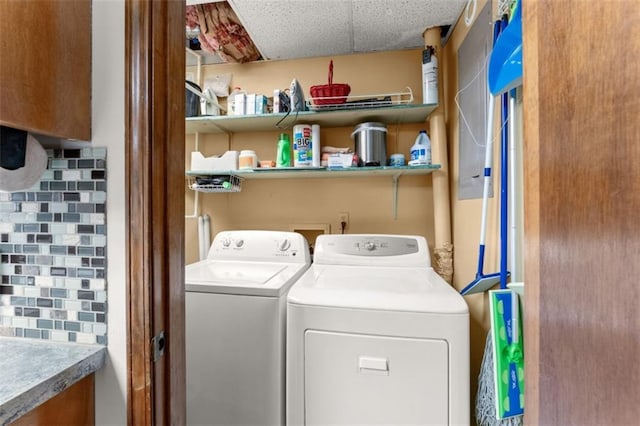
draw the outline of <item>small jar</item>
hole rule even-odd
[[[405,158],[403,154],[394,153],[390,157],[389,165],[393,167],[394,166],[396,167],[405,165]]]
[[[255,151],[251,150],[241,150],[238,160],[239,164],[239,169],[253,169],[257,168],[258,162],[257,155],[256,157]]]

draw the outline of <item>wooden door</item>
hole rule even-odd
[[[126,109],[128,257],[129,312],[128,317],[128,423],[134,425],[185,425],[184,284],[184,148],[185,122],[184,118],[185,26],[185,2],[176,0],[125,0]],[[164,354],[155,361],[152,339],[164,331]]]
[[[640,418],[640,283],[640,223],[638,216],[640,205],[640,9],[638,0],[596,1],[572,0],[523,1],[525,216],[525,300],[526,423],[546,425],[637,425]]]
[[[69,0],[65,1],[33,0],[26,1],[0,0],[0,124],[40,134],[69,139],[90,141],[91,135],[91,0]]]

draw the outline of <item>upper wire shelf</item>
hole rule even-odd
[[[307,102],[307,106],[310,111],[354,110],[359,109],[388,107],[411,104],[414,100],[413,93],[410,87],[406,87],[405,91],[392,93],[357,95],[349,95],[346,102],[344,96],[326,97],[310,97]]]
[[[438,104],[429,104],[415,103],[411,89],[408,88],[402,92],[373,95],[350,96],[349,101],[342,104],[335,104],[323,105],[317,109],[310,108],[306,111],[237,116],[209,116],[187,117],[185,128],[187,134],[199,133],[231,133],[280,130],[290,128],[297,123],[313,122],[324,127],[337,127],[354,126],[360,123],[369,121],[378,122],[383,122],[389,125],[409,123],[423,123],[432,111],[437,108]]]

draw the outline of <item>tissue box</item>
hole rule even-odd
[[[269,112],[268,109],[268,98],[264,95],[256,95],[255,110],[255,114],[266,114]]]
[[[191,170],[194,171],[230,170],[238,170],[238,151],[227,151],[221,156],[204,157],[200,152],[192,152],[191,157]]]
[[[243,93],[239,94],[235,94],[234,96],[234,100],[233,115],[245,115],[246,113],[246,95]]]
[[[327,167],[330,168],[343,168],[352,167],[354,160],[354,154],[352,153],[342,154],[344,153],[335,153],[337,154],[332,154],[328,156],[328,160]]]
[[[276,89],[274,90],[273,103],[273,112],[275,113],[279,113],[284,111],[281,111],[280,98],[280,90]]]
[[[256,94],[247,94],[246,97],[246,103],[245,114],[248,115],[254,115],[256,111]]]

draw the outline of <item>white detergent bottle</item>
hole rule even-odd
[[[431,154],[431,143],[426,131],[427,130],[421,130],[418,135],[414,144],[410,150],[410,160],[408,163],[409,166],[422,165],[430,165],[432,161]]]
[[[437,59],[435,55],[435,48],[427,45],[423,51],[422,60],[422,78],[423,100],[423,104],[438,104],[438,68]]]

